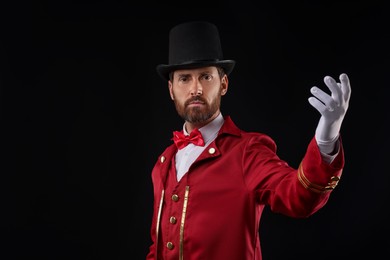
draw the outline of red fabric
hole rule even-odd
[[[190,135],[184,135],[183,131],[174,131],[173,133],[173,137],[172,139],[178,148],[179,149],[181,149],[185,147],[190,143],[192,143],[198,146],[204,146],[204,141],[200,131],[197,129],[193,129],[195,130],[191,131]]]
[[[262,260],[259,233],[259,224],[265,205],[274,212],[297,218],[306,218],[318,211],[326,204],[332,192],[316,193],[304,188],[297,176],[297,167],[291,166],[285,161],[277,156],[275,142],[265,134],[243,131],[236,127],[229,117],[225,117],[225,122],[216,138],[197,159],[179,182],[175,179],[174,158],[178,148],[172,143],[158,158],[151,174],[154,188],[154,212],[151,227],[151,244],[146,259],[178,260],[180,246],[180,222],[185,219],[183,233],[183,251],[185,260]],[[338,157],[330,164],[323,162],[317,145],[313,136],[302,159],[302,166],[307,180],[319,185],[326,185],[333,176],[341,176],[344,165],[344,155],[341,142]],[[165,191],[161,212],[159,234],[157,239],[156,229],[162,190]],[[185,190],[189,186],[188,202],[184,219],[182,217]],[[177,223],[173,224],[168,221],[172,216],[177,218]],[[173,249],[167,249],[167,241],[175,244]],[[178,201],[171,200],[174,193],[180,197]]]

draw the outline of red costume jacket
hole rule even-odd
[[[262,260],[259,235],[259,221],[264,208],[267,204],[272,211],[296,218],[304,218],[310,216],[324,206],[341,175],[344,164],[343,148],[340,140],[338,155],[331,164],[324,162],[314,138],[310,142],[301,164],[296,168],[290,166],[276,155],[276,143],[268,136],[260,133],[246,132],[239,129],[227,115],[216,139],[202,153],[179,182],[177,181],[174,160],[177,149],[173,143],[159,157],[152,171],[152,178],[154,190],[154,211],[151,229],[152,244],[145,259],[183,260]]]

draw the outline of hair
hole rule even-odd
[[[218,73],[221,79],[225,74],[226,74],[223,68],[218,66],[216,66]],[[173,78],[174,70],[170,72],[169,74],[169,78],[172,82],[173,80]]]

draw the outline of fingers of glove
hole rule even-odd
[[[341,89],[339,85],[333,78],[329,76],[325,76],[324,78],[324,82],[327,87],[328,87],[332,94],[331,95],[337,105],[344,103],[343,100],[343,94]]]
[[[327,110],[326,106],[319,100],[317,98],[313,97],[309,97],[308,100],[311,105],[322,115],[324,115]]]
[[[333,97],[326,93],[322,90],[317,87],[312,87],[311,89],[311,93],[320,101],[322,102],[329,111],[333,111],[339,104],[333,99]]]
[[[350,82],[348,75],[346,73],[342,73],[339,78],[341,83],[339,84],[341,85],[340,88],[341,89],[344,101],[344,102],[348,104],[350,97],[351,93],[351,89]]]

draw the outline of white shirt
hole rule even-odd
[[[222,125],[223,125],[224,121],[222,114],[220,113],[215,119],[198,130],[201,132],[205,145],[203,146],[198,146],[191,143],[184,148],[177,151],[175,158],[175,162],[178,182],[183,177],[188,170],[191,165],[211,142],[215,140]],[[185,135],[189,135],[185,128],[185,122],[183,125],[183,132]]]

